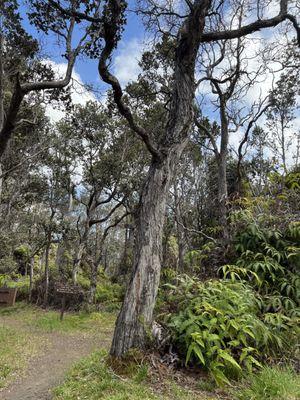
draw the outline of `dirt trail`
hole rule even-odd
[[[40,339],[45,341],[46,345],[45,351],[37,356],[30,360],[29,365],[24,375],[14,380],[7,388],[0,392],[0,400],[48,400],[52,398],[52,389],[61,383],[65,377],[65,375],[72,365],[95,350],[101,348],[108,348],[111,339],[104,336],[103,340],[91,335],[74,334],[68,335],[54,332],[45,334]]]

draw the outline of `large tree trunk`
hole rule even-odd
[[[45,261],[44,280],[44,306],[46,307],[48,304],[49,283],[49,258],[50,252],[51,242],[48,237],[48,242],[46,246],[45,255]]]
[[[174,188],[174,194],[175,208],[176,230],[178,246],[178,257],[177,264],[179,271],[183,271],[185,263],[186,243],[185,231],[184,227],[184,223],[181,212],[180,205],[180,198],[178,197],[178,193],[177,188],[175,183]]]
[[[222,237],[224,241],[227,241],[229,237],[227,215],[227,203],[228,199],[227,178],[227,164],[228,144],[229,140],[228,123],[227,115],[226,110],[226,103],[221,96],[220,101],[221,136],[221,146],[219,155],[217,156],[218,174],[218,216],[219,224],[222,230]]]
[[[117,79],[108,72],[106,63],[114,46],[114,42],[106,36],[106,43],[99,64],[99,71],[104,81],[112,85],[114,92],[114,98],[122,115],[126,117],[131,127],[137,131],[144,141],[153,158],[141,196],[135,234],[135,244],[132,276],[128,286],[122,308],[117,320],[110,354],[120,357],[133,347],[141,348],[145,346],[151,328],[154,308],[159,284],[161,265],[160,260],[164,219],[167,197],[171,182],[174,176],[176,165],[186,144],[193,117],[193,101],[196,87],[194,77],[196,59],[205,22],[205,17],[210,6],[212,0],[195,0],[189,15],[184,21],[178,32],[175,52],[173,86],[169,112],[165,133],[156,151],[149,141],[149,136],[142,129],[137,129],[128,108],[122,101],[122,91]]]
[[[225,157],[220,157],[218,164],[218,218],[218,222],[222,230],[222,236],[224,240],[228,239],[227,215],[227,200],[228,196],[227,183],[227,162]]]
[[[78,272],[82,259],[86,244],[86,241],[84,241],[79,244],[77,249],[75,255],[73,263],[72,276],[72,280],[75,285],[77,282],[77,278]]]
[[[4,76],[3,57],[3,36],[0,30],[0,131],[2,130],[4,122]],[[1,203],[2,193],[3,179],[2,175],[3,173],[1,161],[1,157],[0,160],[0,205]]]
[[[33,286],[34,270],[34,256],[31,256],[30,259],[30,270],[29,279],[30,277],[29,286],[29,302],[31,302]]]
[[[161,251],[163,227],[167,197],[169,190],[172,177],[173,178],[175,166],[179,159],[186,142],[183,142],[180,146],[176,145],[161,162],[154,161],[150,167],[147,180],[142,193],[139,208],[139,215],[136,224],[135,246],[133,272],[116,325],[111,351],[111,355],[120,356],[127,352],[131,347],[144,347],[147,341],[149,330],[151,327],[154,307],[157,294],[160,277],[161,263]]]
[[[62,238],[62,241],[58,244],[55,263],[60,275],[62,278],[66,278],[67,272],[67,270],[66,265],[67,267],[69,261],[68,260],[67,253],[70,253],[71,248],[68,236],[68,232],[65,232]],[[73,187],[71,183],[70,186],[68,202],[68,206],[67,211],[65,217],[65,219],[67,223],[71,223],[72,214],[73,210],[73,196],[72,191]]]

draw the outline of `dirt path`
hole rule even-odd
[[[30,360],[29,365],[24,375],[14,380],[7,388],[0,392],[0,396],[1,400],[48,400],[52,398],[51,392],[53,388],[60,384],[63,380],[66,373],[72,365],[95,350],[101,348],[108,348],[111,339],[104,336],[103,340],[99,340],[99,336],[83,335],[81,333],[68,335],[54,332],[45,334],[41,338],[45,344],[42,353]]]

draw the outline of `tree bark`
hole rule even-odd
[[[33,286],[34,269],[34,257],[33,255],[30,259],[30,268],[29,279],[30,277],[29,286],[29,302],[31,302]]]
[[[4,122],[4,75],[3,56],[3,36],[1,30],[1,26],[0,29],[0,131],[2,130]],[[3,173],[1,159],[0,160],[0,203],[1,205],[2,191],[3,183],[3,179],[2,175]]]
[[[220,226],[222,230],[222,239],[227,242],[229,235],[227,221],[227,202],[228,198],[227,179],[227,166],[228,144],[229,139],[228,126],[228,120],[226,110],[226,102],[224,99],[223,95],[220,95],[220,109],[221,131],[221,142],[220,151],[218,155],[216,156],[218,169],[218,221]]]
[[[76,252],[73,263],[72,276],[72,281],[75,285],[77,282],[77,278],[79,267],[81,263],[83,255],[86,246],[87,234],[86,237],[80,243]]]
[[[143,348],[147,343],[149,328],[152,322],[153,312],[160,278],[162,237],[167,197],[176,166],[186,142],[184,140],[181,144],[174,146],[167,156],[160,162],[155,161],[151,164],[146,182],[141,196],[138,217],[136,224],[136,229],[133,272],[116,325],[114,337],[111,349],[111,354],[115,356],[120,356],[127,352],[130,348],[134,347]]]
[[[62,241],[58,244],[55,263],[58,270],[61,276],[64,277],[66,276],[66,265],[68,262],[66,255],[66,254],[70,249],[70,244],[68,238],[68,234],[66,233],[65,232],[62,238]],[[70,183],[70,186],[68,196],[68,206],[67,211],[65,217],[67,223],[71,222],[73,207],[73,197],[72,193],[73,187]]]
[[[98,262],[92,262],[91,268],[90,287],[90,288],[88,296],[88,302],[90,305],[94,303],[96,290],[97,286],[98,268],[99,264],[96,263]]]
[[[207,0],[196,0],[190,14],[183,23],[178,33],[175,55],[175,64],[173,88],[168,119],[165,134],[159,145],[158,151],[149,146],[148,135],[146,144],[153,158],[141,196],[137,219],[134,255],[133,271],[121,310],[117,320],[110,354],[118,357],[123,355],[132,347],[142,348],[146,345],[151,329],[154,308],[160,279],[162,235],[167,197],[177,164],[184,148],[186,146],[189,132],[193,118],[193,105],[195,90],[194,76],[196,59],[205,22],[205,18],[211,2]],[[103,79],[113,87],[116,102],[121,113],[129,122],[133,119],[128,113],[128,108],[124,109],[122,101],[122,93],[118,81],[108,73],[105,56],[109,50],[107,42],[100,64],[99,70]]]
[[[180,200],[178,196],[178,192],[177,190],[176,183],[175,182],[174,189],[175,213],[176,225],[178,248],[178,257],[177,264],[179,271],[183,271],[184,269],[184,264],[185,264],[184,260],[186,249],[186,242],[185,237],[184,222],[181,213],[180,204]]]
[[[222,230],[222,237],[224,240],[228,240],[227,211],[227,200],[228,196],[227,185],[227,172],[226,157],[222,156],[218,162],[218,222]]]
[[[44,280],[44,306],[46,307],[48,303],[49,284],[49,257],[51,242],[51,233],[48,238],[48,241],[46,246],[45,255],[45,261]]]

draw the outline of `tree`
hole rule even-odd
[[[111,351],[112,355],[121,356],[132,347],[142,347],[146,345],[149,329],[152,323],[153,313],[159,283],[161,266],[160,261],[162,234],[167,198],[178,161],[188,141],[188,137],[193,120],[195,88],[195,69],[199,48],[202,43],[220,40],[229,40],[243,36],[264,28],[275,26],[286,20],[290,20],[300,34],[296,20],[287,10],[288,1],[280,1],[280,13],[272,19],[260,19],[232,30],[224,28],[224,12],[228,13],[228,3],[223,1],[215,3],[209,0],[196,0],[192,3],[186,1],[178,13],[172,6],[165,13],[160,4],[152,4],[148,22],[160,27],[165,17],[173,24],[169,34],[174,36],[173,79],[167,114],[167,121],[159,141],[155,141],[147,129],[137,121],[124,97],[119,81],[110,71],[109,64],[113,52],[117,45],[124,22],[124,14],[127,4],[122,0],[109,0],[105,5],[103,18],[90,17],[88,13],[83,13],[70,8],[62,9],[59,2],[50,1],[66,15],[85,21],[92,19],[96,23],[101,24],[101,33],[104,43],[99,52],[94,49],[89,55],[99,59],[98,70],[103,81],[111,86],[115,102],[121,115],[126,119],[131,129],[143,141],[151,156],[151,162],[141,195],[136,217],[134,258],[132,274],[121,310],[117,320]],[[257,15],[258,10],[249,8]],[[149,14],[146,6],[145,15]],[[205,25],[209,28],[204,32]]]
[[[85,25],[82,35],[78,40],[75,32],[78,20],[74,16],[67,19],[63,10],[58,10],[52,5],[52,1],[37,1],[33,0],[28,2],[31,10],[28,14],[31,23],[39,30],[47,34],[51,32],[56,35],[64,46],[65,56],[67,63],[67,68],[64,78],[56,77],[54,73],[50,67],[35,60],[31,62],[27,70],[18,69],[10,76],[12,93],[5,113],[0,132],[0,159],[4,154],[18,122],[18,117],[21,106],[25,98],[32,93],[38,93],[41,91],[50,91],[50,97],[55,97],[70,83],[75,62],[79,54],[89,48],[89,44],[94,33],[94,29],[91,22]],[[21,25],[21,18],[18,9],[18,4],[16,0],[1,0],[0,17],[0,30],[1,44],[5,38],[14,40],[11,44],[13,49],[13,43],[17,43],[22,52],[26,49],[22,63],[28,63],[28,59],[33,58],[38,49],[37,45],[37,41],[32,39],[24,30]],[[99,13],[97,2],[90,4],[90,2],[84,2],[83,8],[98,15]],[[73,10],[80,9],[80,3],[75,1],[70,0],[65,2],[64,6],[72,8]],[[3,79],[3,74],[1,74],[0,83],[0,100],[1,98],[1,83]],[[11,52],[7,58],[12,61]]]
[[[293,129],[293,120],[296,118],[294,113],[296,104],[296,97],[300,94],[299,87],[300,80],[298,74],[288,73],[283,73],[278,81],[277,80],[276,86],[271,92],[270,96],[271,100],[271,105],[268,110],[267,117],[267,126],[271,134],[270,145],[275,154],[281,159],[283,171],[286,174],[288,170],[287,161],[287,153],[294,139],[296,140],[295,133],[291,133],[290,130]]]
[[[152,160],[141,197],[137,220],[135,250],[133,272],[117,322],[111,350],[111,354],[119,356],[125,353],[131,347],[143,347],[147,340],[147,330],[152,322],[153,311],[159,283],[162,230],[167,196],[177,163],[187,143],[188,134],[193,120],[194,78],[196,60],[201,42],[225,39],[231,39],[243,36],[265,27],[275,26],[286,19],[296,20],[287,13],[287,2],[282,1],[280,12],[277,17],[270,20],[259,20],[253,23],[229,31],[203,32],[212,2],[203,0],[189,4],[188,14],[183,20],[177,32],[175,46],[173,85],[168,115],[168,120],[163,137],[159,143],[153,144],[150,136],[142,127],[136,124],[128,106],[124,104],[121,87],[116,77],[112,75],[107,66],[107,62],[114,48],[115,43],[111,36],[116,37],[116,33],[112,27],[112,19],[109,26],[105,26],[104,35],[105,45],[99,61],[99,72],[103,80],[111,85],[114,92],[114,97],[120,112],[127,120],[132,129],[141,137],[152,156]],[[162,14],[158,4],[151,17],[158,18]],[[116,1],[111,3],[117,13],[120,9],[120,3]],[[118,22],[117,14],[113,22]]]

